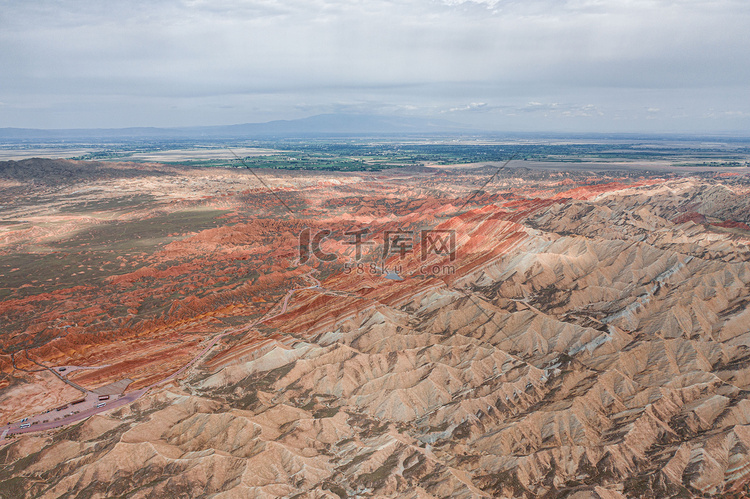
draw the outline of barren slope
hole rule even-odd
[[[305,186],[290,193],[296,214],[264,213],[261,201],[252,217],[244,209],[253,196],[242,191],[200,204],[227,211],[227,222],[187,233],[153,249],[138,267],[101,278],[109,297],[139,311],[147,294],[166,297],[180,289],[188,290],[156,319],[124,321],[111,330],[91,324],[53,340],[31,348],[11,339],[31,334],[28,329],[12,331],[4,345],[20,345],[16,359],[31,358],[54,365],[84,362],[117,366],[78,374],[77,381],[97,385],[127,374],[142,386],[184,363],[212,333],[243,324],[271,309],[264,324],[232,333],[180,380],[156,388],[127,407],[96,416],[58,433],[19,437],[3,448],[0,488],[22,497],[349,497],[657,497],[747,494],[750,469],[750,230],[750,180],[741,176],[666,176],[504,170],[479,194],[486,171],[405,171],[340,179],[278,178],[276,184]],[[298,234],[304,227],[333,230],[322,247],[339,259],[298,264]],[[455,254],[419,254],[420,230],[439,230],[456,236]],[[387,230],[414,231],[414,251],[380,258]],[[355,256],[348,230],[370,228],[373,241],[359,267],[343,265]],[[7,359],[5,399],[24,396],[18,386],[35,381]],[[217,276],[245,260],[256,273],[249,284],[216,283]],[[2,304],[18,324],[35,323],[19,296],[10,295]],[[293,288],[286,311],[272,303]],[[383,279],[383,268],[397,270],[403,280]],[[64,311],[49,304],[49,318]]]

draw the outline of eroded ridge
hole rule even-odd
[[[260,325],[227,335],[210,354],[177,381],[157,388],[130,404],[54,434],[35,434],[16,439],[3,449],[2,485],[23,494],[52,497],[130,494],[134,497],[176,496],[198,490],[215,497],[568,497],[744,496],[750,479],[750,349],[749,183],[745,177],[543,173],[506,170],[493,187],[459,210],[481,175],[469,172],[412,171],[398,172],[398,182],[364,176],[354,182],[310,188],[304,208],[319,229],[338,230],[324,248],[341,260],[294,265],[295,229],[313,226],[311,220],[243,221],[231,195],[221,205],[234,208],[234,225],[202,230],[161,247],[142,269],[107,278],[113,289],[138,282],[178,285],[181,277],[160,255],[179,250],[189,255],[275,255],[256,279],[280,296],[293,286],[297,288],[284,310]],[[343,229],[454,231],[456,255],[431,254],[425,263],[418,252],[365,258],[362,273],[343,266],[355,253]],[[249,315],[248,297],[229,288],[216,291],[228,305]],[[276,223],[282,238],[261,241],[250,236],[258,223]],[[201,325],[203,308],[179,317]],[[368,191],[355,214],[345,208]],[[388,268],[397,268],[401,280],[383,278]],[[172,334],[177,326],[166,316],[161,327]],[[207,316],[224,321],[230,314]],[[79,379],[95,379],[94,370]],[[135,338],[146,329],[133,328]]]

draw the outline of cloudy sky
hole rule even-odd
[[[290,119],[334,112],[436,117],[494,130],[573,131],[750,131],[750,2],[744,0],[141,0],[0,0],[0,127],[52,128],[215,125]]]

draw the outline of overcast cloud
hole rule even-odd
[[[0,1],[0,126],[48,128],[210,125],[289,119],[330,112],[346,112],[432,116],[498,130],[581,131],[744,131],[750,128],[750,3],[745,0],[368,0],[190,0],[107,2],[83,0]]]

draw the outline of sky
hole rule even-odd
[[[489,130],[587,132],[750,132],[750,3],[746,0],[132,0],[0,0],[0,127],[65,128],[220,125],[300,118],[325,113],[357,113],[438,118]]]

